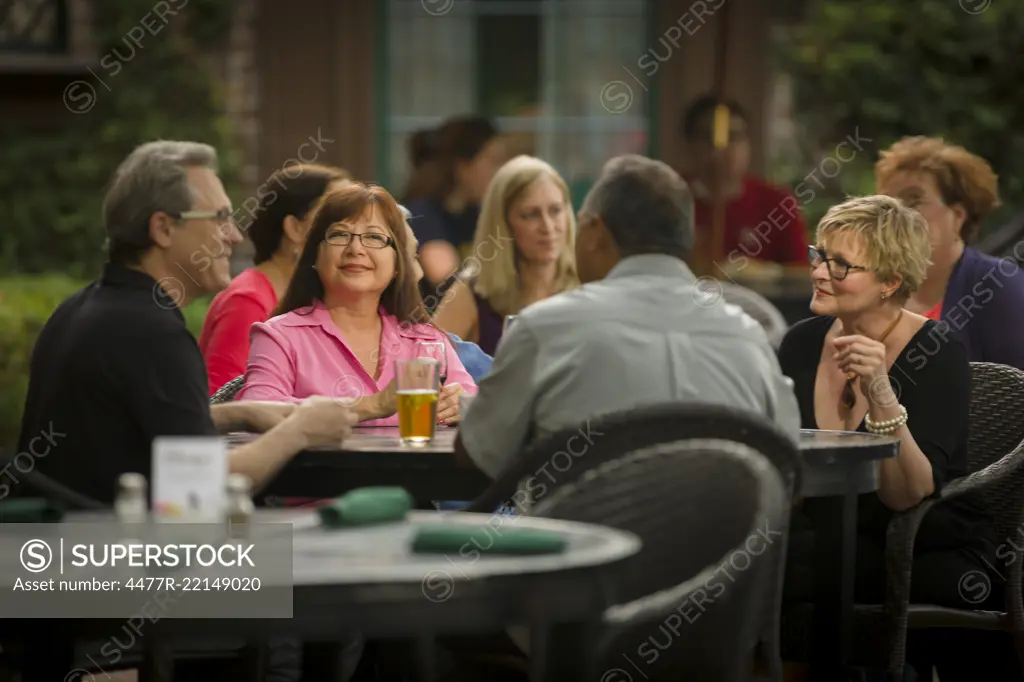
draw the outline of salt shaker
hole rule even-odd
[[[125,473],[119,477],[118,492],[115,503],[115,511],[119,522],[127,524],[141,524],[146,522],[148,517],[147,490],[147,479],[140,473]]]
[[[254,513],[254,506],[251,496],[251,482],[247,476],[240,474],[230,474],[227,481],[227,501],[226,518],[228,529],[228,535],[232,537],[243,537],[248,534],[249,524]]]

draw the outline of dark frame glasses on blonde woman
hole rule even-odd
[[[840,258],[829,258],[823,249],[812,245],[808,245],[808,258],[809,264],[812,268],[816,268],[824,262],[831,278],[835,280],[840,281],[846,278],[851,270],[858,270],[867,271],[868,267],[851,264]]]

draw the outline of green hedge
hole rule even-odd
[[[86,284],[82,281],[62,275],[41,275],[4,279],[0,279],[0,447],[12,447],[16,445],[28,382],[30,358],[38,335],[55,308],[70,295]],[[209,303],[208,298],[191,304],[184,312],[189,328],[198,338]]]

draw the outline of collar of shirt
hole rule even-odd
[[[686,263],[678,258],[669,255],[652,253],[629,256],[619,261],[607,274],[606,279],[613,279],[623,277],[651,275],[666,277],[676,277],[692,282],[696,279],[693,273]]]
[[[378,310],[382,325],[380,346],[381,362],[388,366],[395,359],[401,357],[403,348],[420,341],[440,341],[440,334],[428,325],[404,322],[401,323],[381,305]],[[316,301],[313,306],[296,310],[294,315],[289,315],[280,321],[283,326],[300,327],[319,327],[327,334],[335,338],[351,352],[350,348],[331,317],[329,312],[322,301]]]
[[[167,293],[157,280],[144,271],[116,264],[108,263],[104,266],[100,282],[101,286],[149,292],[156,307],[173,313],[184,324],[184,316],[173,296]],[[165,278],[171,286],[176,281],[172,278]],[[181,286],[180,281],[176,285]]]

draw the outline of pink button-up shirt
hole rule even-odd
[[[467,394],[475,395],[477,388],[447,337],[429,324],[400,325],[397,319],[381,308],[380,376],[376,380],[368,374],[347,344],[323,304],[319,302],[313,307],[290,312],[253,325],[251,329],[251,345],[243,388],[236,396],[236,400],[268,400],[298,402],[310,396],[350,398],[373,394],[387,387],[394,377],[394,360],[414,358],[417,342],[445,342],[447,350],[447,384],[458,383]],[[362,422],[366,426],[398,426],[397,414],[387,418]]]

